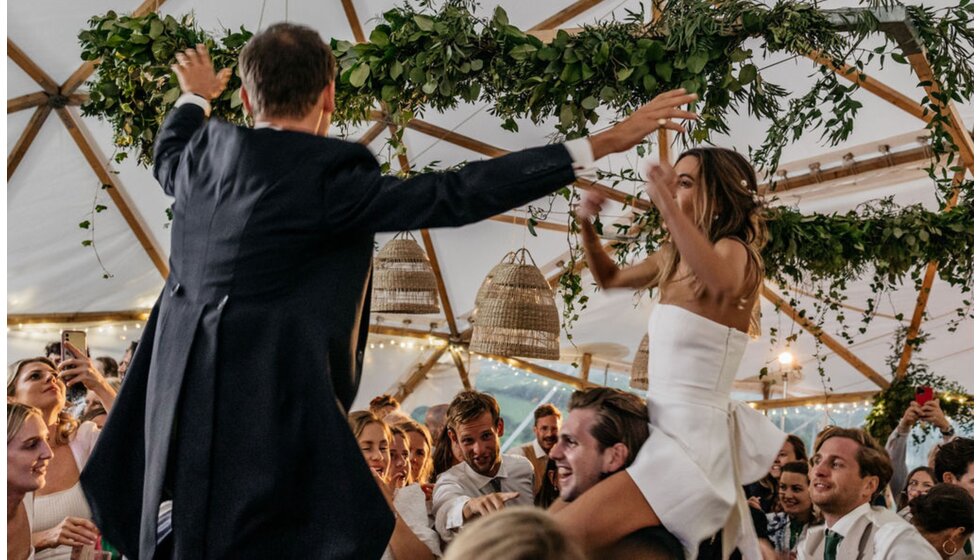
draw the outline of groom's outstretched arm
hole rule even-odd
[[[661,94],[616,125],[594,136],[565,143],[519,151],[497,158],[469,164],[456,171],[419,175],[407,180],[381,175],[376,161],[365,147],[353,145],[326,170],[323,178],[324,188],[325,228],[340,232],[381,232],[463,225],[485,219],[542,197],[570,183],[575,179],[576,169],[610,154],[630,149],[660,127],[683,131],[683,126],[672,119],[696,119],[697,115],[680,108],[698,97],[681,89]]]

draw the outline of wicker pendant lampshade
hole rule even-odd
[[[371,306],[372,311],[394,313],[416,314],[439,313],[437,285],[435,275],[424,251],[410,234],[404,232],[398,234],[381,249],[374,261],[373,284]]]
[[[507,257],[494,269],[492,278],[482,299],[478,299],[479,311],[476,317],[469,349],[474,352],[508,356],[555,360],[559,359],[559,345],[560,323],[552,289],[526,249],[521,249],[514,254],[509,263]]]
[[[649,350],[649,334],[645,334],[636,352],[631,369],[629,386],[633,388],[643,390],[647,390],[649,385],[648,374]]]
[[[475,298],[474,305],[474,310],[469,318],[470,322],[475,322],[477,316],[480,308],[481,302],[485,299],[490,287],[493,283],[493,279],[498,272],[506,266],[513,264],[514,260],[515,252],[512,251],[507,253],[501,261],[490,270],[480,287]]]

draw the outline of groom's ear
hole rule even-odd
[[[331,81],[323,90],[322,105],[323,110],[328,114],[335,112],[335,81]]]
[[[242,101],[242,105],[246,113],[246,114],[254,116],[253,108],[246,89],[244,86],[241,86],[239,90],[239,94]]]

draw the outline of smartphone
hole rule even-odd
[[[933,388],[926,386],[918,386],[915,390],[915,399],[918,405],[922,406],[927,402],[933,399]]]
[[[67,359],[71,359],[75,357],[67,348],[66,343],[70,343],[84,353],[88,354],[86,332],[78,330],[64,330],[61,334],[61,358],[63,363]],[[85,396],[87,389],[81,382],[67,388],[66,397],[66,401],[75,401]]]

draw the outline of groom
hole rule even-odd
[[[661,95],[616,126],[593,137],[518,152],[497,159],[469,164],[456,172],[421,175],[405,181],[382,175],[372,154],[363,146],[325,137],[334,108],[336,61],[316,31],[300,25],[277,24],[254,36],[241,52],[242,102],[257,124],[252,130],[209,119],[210,101],[222,92],[231,73],[216,73],[203,45],[179,54],[174,69],[184,93],[160,130],[155,149],[155,176],[166,194],[174,198],[170,274],[148,322],[113,411],[81,478],[96,521],[106,538],[131,559],[173,555],[182,558],[380,558],[396,522],[348,428],[345,415],[357,392],[369,316],[368,301],[375,233],[462,225],[475,222],[549,194],[592,168],[593,160],[632,147],[660,126],[683,130],[673,119],[696,118],[679,107],[696,99],[680,90]],[[172,499],[173,541],[157,551],[157,517],[160,501]]]

